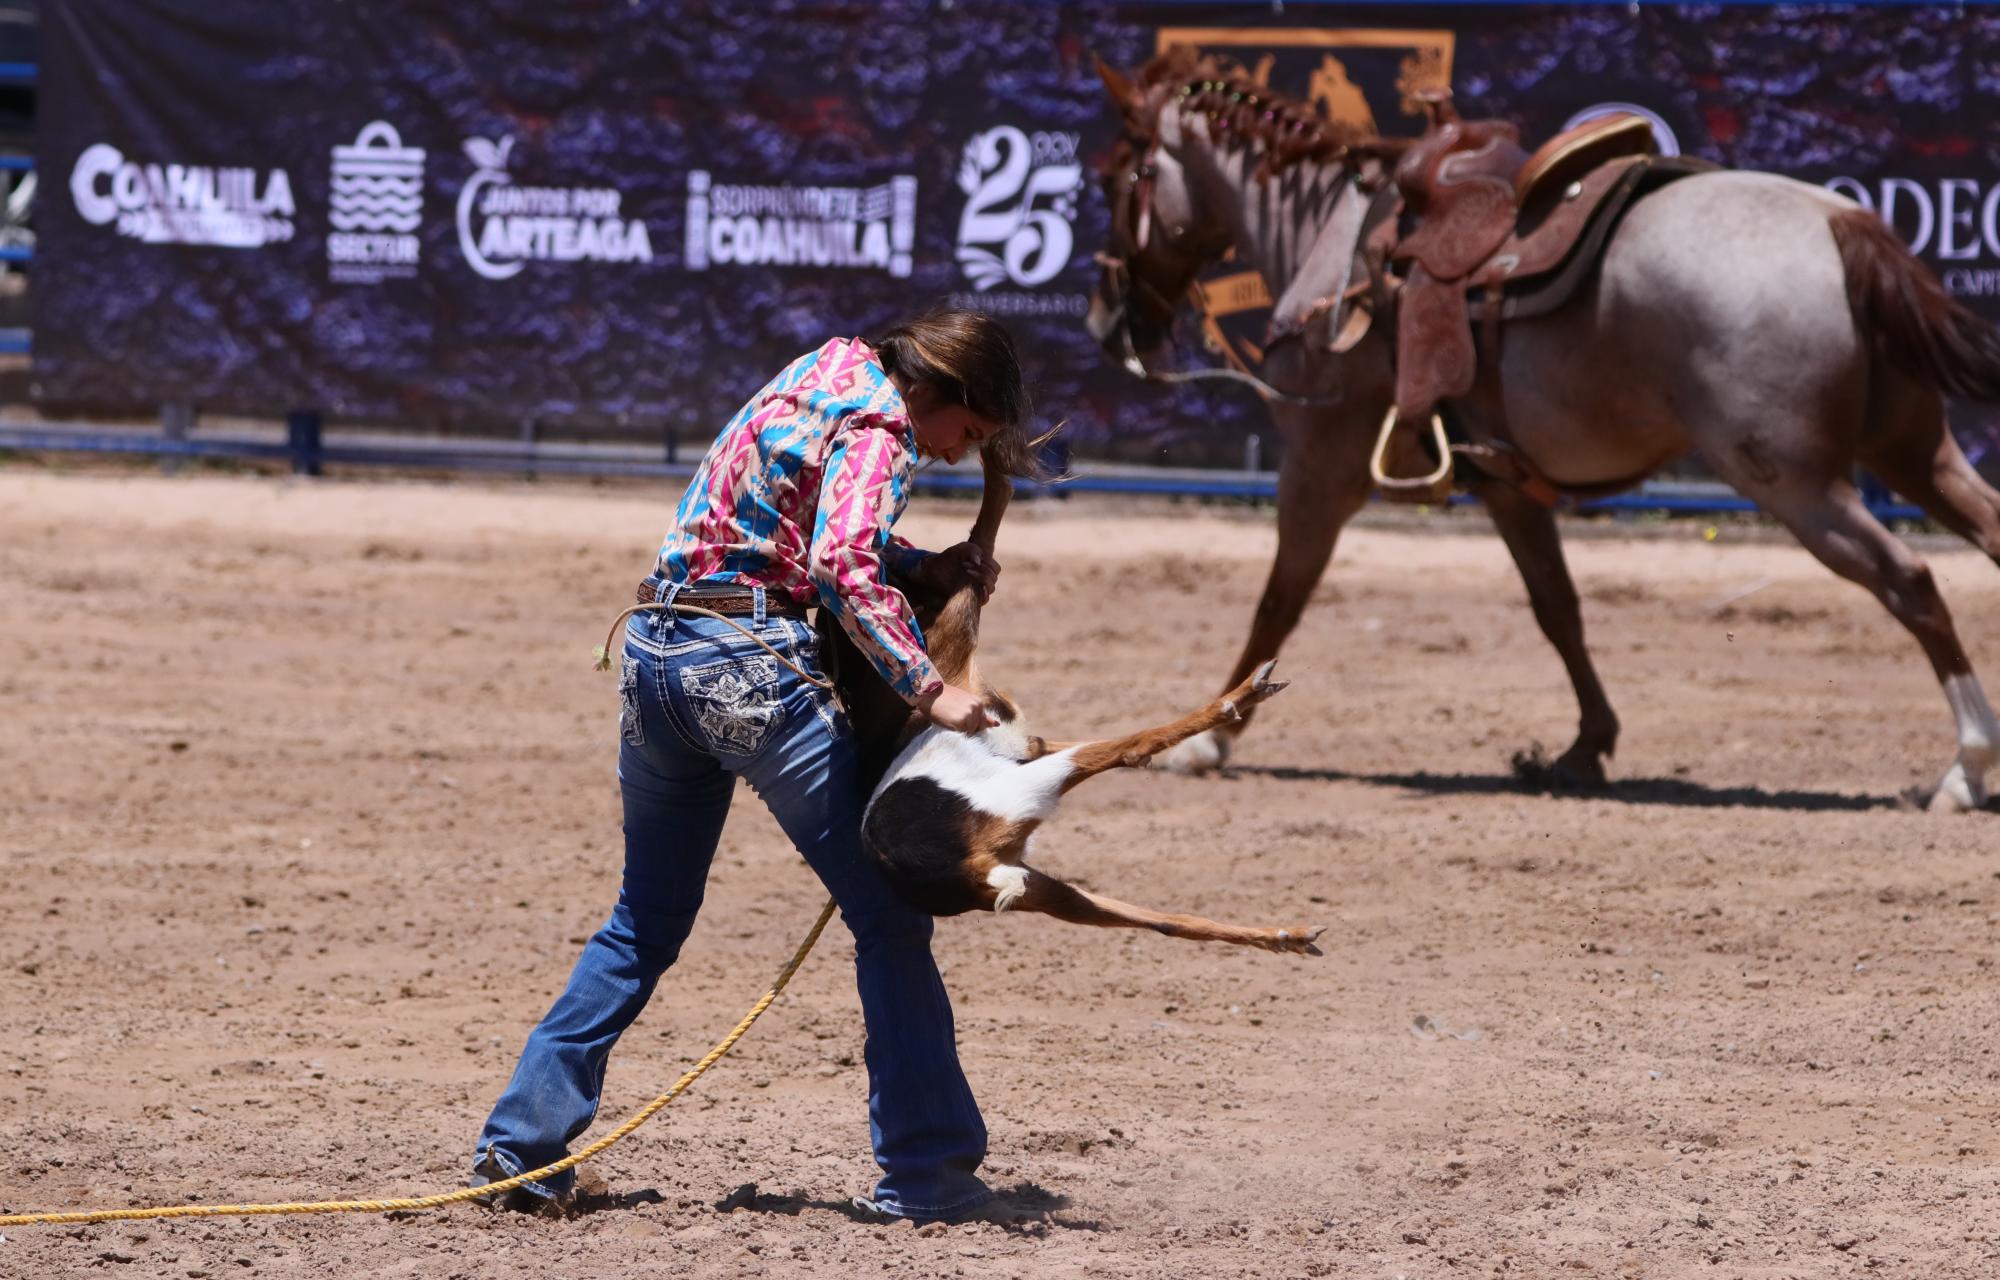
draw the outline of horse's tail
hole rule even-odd
[[[2000,330],[1953,299],[1939,280],[1876,215],[1864,209],[1847,209],[1830,217],[1830,228],[1842,260],[1850,309],[1863,338],[1905,373],[1947,394],[1988,402],[2000,401]]]

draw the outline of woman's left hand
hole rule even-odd
[[[996,587],[1001,567],[995,559],[971,542],[963,542],[932,555],[917,568],[916,575],[924,585],[939,591],[950,592],[969,585],[977,590],[980,603],[984,605],[991,597]]]

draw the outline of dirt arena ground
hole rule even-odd
[[[1736,529],[1571,538],[1594,648],[1626,729],[1610,791],[1583,797],[1539,795],[1514,781],[1509,757],[1532,742],[1565,746],[1574,708],[1496,540],[1373,523],[1350,532],[1280,671],[1290,677],[1226,776],[1114,775],[1078,791],[1038,845],[1040,862],[1102,892],[1254,923],[1325,922],[1325,959],[1297,959],[1012,917],[945,921],[937,944],[993,1139],[988,1176],[1030,1215],[1023,1224],[914,1229],[857,1222],[843,1206],[871,1184],[850,945],[837,930],[739,1052],[595,1168],[603,1188],[562,1222],[484,1211],[6,1229],[0,1277],[974,1276],[979,1277],[1992,1276],[2000,1267],[1996,924],[2000,924],[2000,812],[1936,820],[1898,800],[1947,761],[1949,715],[1913,643],[1862,593],[1825,575],[1791,544]],[[0,1212],[414,1194],[458,1185],[481,1118],[616,887],[615,684],[589,657],[646,566],[672,499],[665,486],[321,481],[25,466],[0,472]],[[1208,697],[1236,649],[1274,540],[1268,514],[1073,503],[1022,509],[1002,534],[1003,588],[988,616],[985,664],[1046,733],[1076,737],[1148,724]],[[749,795],[740,798],[687,956],[612,1060],[603,1126],[655,1095],[741,1015],[814,916],[819,890]],[[1977,661],[2000,673],[2000,570],[1940,543],[1929,553]],[[970,509],[920,501],[904,525],[920,542],[955,541]]]

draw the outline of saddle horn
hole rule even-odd
[[[1416,100],[1428,115],[1428,127],[1433,129],[1448,124],[1459,122],[1460,117],[1456,107],[1452,90],[1447,87],[1422,90],[1415,95]]]

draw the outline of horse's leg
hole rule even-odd
[[[1578,596],[1568,571],[1554,513],[1510,484],[1488,479],[1472,487],[1485,506],[1522,576],[1537,623],[1563,660],[1576,694],[1580,713],[1577,740],[1555,761],[1557,780],[1572,785],[1601,786],[1605,781],[1603,761],[1614,753],[1620,725],[1601,685],[1586,646]]]
[[[1960,643],[1949,612],[1925,562],[1873,518],[1853,485],[1842,475],[1819,486],[1790,485],[1771,491],[1774,486],[1737,485],[1786,524],[1814,555],[1836,573],[1869,589],[1918,641],[1931,662],[1956,722],[1958,751],[1929,804],[1933,813],[1979,809],[1988,797],[1984,779],[2000,749],[2000,725]]]
[[[1871,405],[1871,415],[1883,428],[1863,443],[1862,459],[1885,483],[2000,564],[2000,494],[1975,471],[1951,433],[1937,392],[1898,379],[1876,393],[1885,403]],[[1966,663],[1960,670],[1938,672],[1958,727],[1960,753],[1933,801],[1933,808],[1976,807],[1984,798],[1983,774],[2000,742],[2000,727],[1977,680]]]
[[[1278,406],[1273,411],[1288,445],[1278,478],[1278,548],[1242,651],[1224,684],[1225,690],[1238,686],[1260,665],[1277,657],[1329,561],[1341,529],[1366,500],[1369,490],[1366,432],[1345,429],[1353,424],[1329,420],[1301,408]],[[1203,773],[1224,763],[1249,720],[1248,712],[1242,720],[1194,736],[1160,758],[1163,767],[1183,773]]]
[[[1878,412],[1871,406],[1871,415],[1879,422],[1887,418],[1883,432],[1863,442],[1862,461],[1894,490],[1922,508],[1930,516],[2000,563],[2000,495],[1971,465],[1949,430],[1940,398],[1927,388],[1911,388],[1907,412]]]

